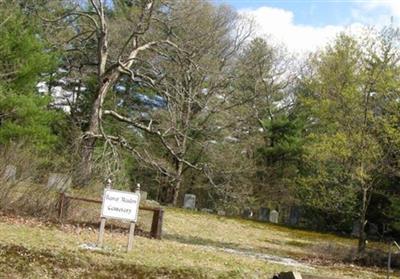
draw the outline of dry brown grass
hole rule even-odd
[[[165,228],[166,238],[161,241],[135,236],[134,250],[128,254],[124,252],[127,239],[127,231],[107,229],[105,239],[106,249],[102,252],[89,252],[78,247],[85,243],[96,243],[98,233],[96,228],[66,224],[61,226],[50,223],[46,224],[35,219],[0,217],[0,270],[7,270],[19,276],[15,278],[59,278],[51,271],[60,269],[65,278],[79,278],[98,275],[102,278],[155,278],[268,278],[276,272],[298,270],[304,274],[319,275],[328,277],[373,279],[384,278],[383,270],[353,266],[347,264],[305,261],[309,267],[296,267],[273,263],[243,254],[229,253],[219,248],[228,247],[233,249],[282,255],[289,255],[301,261],[305,255],[314,255],[317,259],[321,251],[315,251],[312,244],[320,243],[334,243],[348,247],[354,241],[334,236],[309,232],[244,220],[220,217],[208,214],[202,214],[176,209],[166,209]],[[4,264],[11,259],[16,264],[12,266]],[[141,273],[141,277],[134,276]]]

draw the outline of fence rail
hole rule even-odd
[[[153,212],[152,225],[151,223],[150,237],[157,239],[162,239],[162,230],[164,210],[162,208],[158,207],[139,206],[139,210],[151,211]],[[61,222],[67,214],[68,206],[70,200],[74,200],[98,204],[102,204],[101,200],[85,198],[71,196],[64,193],[60,193],[59,201],[58,206],[58,217]]]

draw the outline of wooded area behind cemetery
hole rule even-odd
[[[257,37],[257,28],[252,19],[239,14],[228,5],[217,5],[207,1],[158,0],[22,1],[12,0],[0,2],[0,144],[2,177],[19,183],[45,183],[50,173],[63,173],[72,179],[72,188],[89,192],[102,190],[106,179],[112,179],[114,188],[133,191],[139,182],[148,193],[148,197],[164,205],[182,206],[185,194],[196,194],[196,207],[237,216],[250,210],[257,214],[262,208],[288,214],[295,211],[299,218],[294,225],[310,229],[331,231],[343,234],[355,233],[359,239],[358,252],[363,254],[367,237],[380,238],[400,237],[400,36],[399,29],[393,25],[381,29],[367,28],[357,33],[343,32],[323,48],[305,55],[296,55],[265,37]],[[11,190],[1,190],[0,209],[4,205]],[[30,202],[34,202],[42,193],[29,192]]]

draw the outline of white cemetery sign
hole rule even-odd
[[[101,213],[101,217],[106,218],[118,219],[136,222],[137,218],[140,199],[140,194],[131,192],[126,192],[110,189],[105,189],[103,197],[102,209]]]
[[[104,190],[102,206],[101,213],[101,220],[98,244],[99,248],[103,246],[105,223],[107,218],[123,220],[130,221],[130,225],[128,242],[127,249],[128,253],[132,249],[135,224],[137,220],[140,201],[140,185],[138,184],[135,192],[126,192],[107,188]]]

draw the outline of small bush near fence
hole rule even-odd
[[[42,185],[35,184],[28,181],[24,181],[8,182],[0,181],[0,211],[21,215],[26,215],[36,217],[51,219],[56,218],[56,213],[55,209],[58,201],[58,193],[55,192],[48,189]]]

